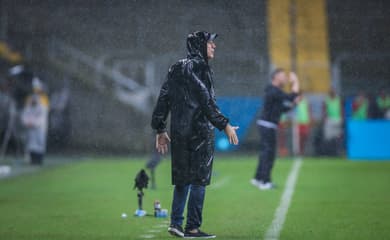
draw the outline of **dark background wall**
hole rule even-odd
[[[24,50],[26,56],[33,61],[34,68],[46,77],[49,86],[53,89],[61,86],[64,76],[70,80],[71,94],[71,145],[81,148],[95,149],[145,151],[151,147],[151,132],[149,125],[151,109],[149,114],[144,115],[110,97],[110,95],[99,92],[85,84],[96,76],[76,76],[51,63],[47,58],[48,46],[57,40],[70,45],[96,59],[106,55],[112,58],[130,52],[127,56],[129,63],[140,60],[153,61],[155,68],[155,85],[151,87],[156,94],[165,77],[168,67],[179,59],[186,57],[185,41],[187,34],[196,30],[205,30],[218,33],[216,59],[212,62],[218,96],[258,96],[267,78],[268,72],[268,58],[267,54],[265,1],[246,0],[242,1],[182,1],[178,0],[162,1],[28,1],[11,1],[3,0],[1,5],[7,9],[8,23],[8,38],[15,47]]]
[[[231,86],[227,88],[220,88],[220,94],[227,95],[236,95],[238,90],[241,95],[256,94],[255,89],[262,85],[260,81],[268,71],[267,66],[267,55],[265,9],[265,1],[182,1],[178,0],[162,1],[149,1],[72,1],[72,3],[59,1],[24,1],[29,4],[22,4],[23,1],[4,1],[10,10],[10,36],[23,35],[30,39],[40,36],[44,38],[55,37],[73,45],[93,56],[98,56],[110,53],[131,50],[134,55],[150,58],[157,58],[167,54],[166,62],[162,63],[166,69],[176,59],[185,57],[185,39],[188,33],[197,30],[205,30],[219,33],[217,59],[213,64],[217,81]],[[156,76],[163,79],[165,76]]]
[[[364,0],[345,0],[341,1],[335,0],[328,0],[327,5],[329,28],[329,39],[331,59],[333,65],[338,65],[341,73],[341,87],[345,95],[355,94],[361,90],[373,92],[383,89],[390,91],[390,32],[389,28],[390,20],[390,1],[382,0],[374,0],[370,1]]]

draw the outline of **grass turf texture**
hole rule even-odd
[[[167,234],[167,219],[156,219],[152,217],[137,218],[132,216],[137,206],[136,190],[132,190],[135,175],[146,163],[138,159],[115,159],[115,161],[101,161],[109,159],[99,159],[70,164],[22,176],[0,181],[0,239],[57,239],[144,239],[153,235],[153,239],[175,239]],[[390,162],[351,162],[339,159],[305,159],[301,168],[296,188],[280,239],[387,239],[390,235]],[[207,188],[204,216],[203,230],[216,234],[218,239],[262,239],[273,218],[275,210],[279,203],[285,180],[292,165],[291,161],[285,160],[277,161],[274,172],[274,179],[278,186],[277,190],[262,192],[250,185],[249,181],[256,165],[256,156],[231,158],[217,157],[214,168],[213,184]],[[171,196],[173,188],[170,184],[170,165],[166,160],[157,170],[157,190],[145,190],[144,209],[153,214],[153,203],[157,198],[161,201],[162,207],[170,209]],[[120,217],[123,211],[129,215],[125,220]]]

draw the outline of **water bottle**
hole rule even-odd
[[[157,217],[160,218],[164,218],[168,217],[168,210],[166,209],[160,209],[162,210],[158,213]]]
[[[155,217],[159,217],[159,214],[161,210],[161,205],[159,200],[155,200],[154,203],[154,215]]]

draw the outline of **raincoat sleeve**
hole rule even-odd
[[[224,116],[219,109],[216,103],[214,98],[210,95],[209,91],[201,80],[196,73],[193,63],[188,63],[186,69],[186,73],[189,84],[190,91],[193,92],[199,103],[202,110],[205,114],[209,121],[217,128],[221,131],[221,130],[225,129],[227,124],[229,123],[229,119]]]
[[[170,109],[170,105],[168,96],[169,90],[169,88],[168,81],[166,81],[161,88],[157,103],[155,107],[153,112],[151,125],[153,129],[157,131],[157,133],[162,133],[167,131],[167,119]]]

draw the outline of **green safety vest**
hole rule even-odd
[[[310,121],[309,105],[307,100],[304,98],[298,103],[297,108],[297,123],[300,124],[308,124]]]
[[[358,120],[363,120],[367,119],[368,111],[368,104],[367,100],[364,100],[362,104],[359,107],[359,108],[354,111],[353,116],[352,114],[353,119]]]
[[[334,120],[341,121],[341,105],[340,98],[338,97],[333,98],[327,97],[325,101],[326,105],[326,109],[327,117],[330,119]]]
[[[377,96],[377,101],[378,105],[381,110],[385,110],[389,108],[390,108],[390,97],[388,96],[384,97],[386,98],[378,97]]]
[[[288,118],[287,120],[287,115],[284,113],[283,113],[280,118],[280,121],[278,122],[282,123],[287,122]]]

